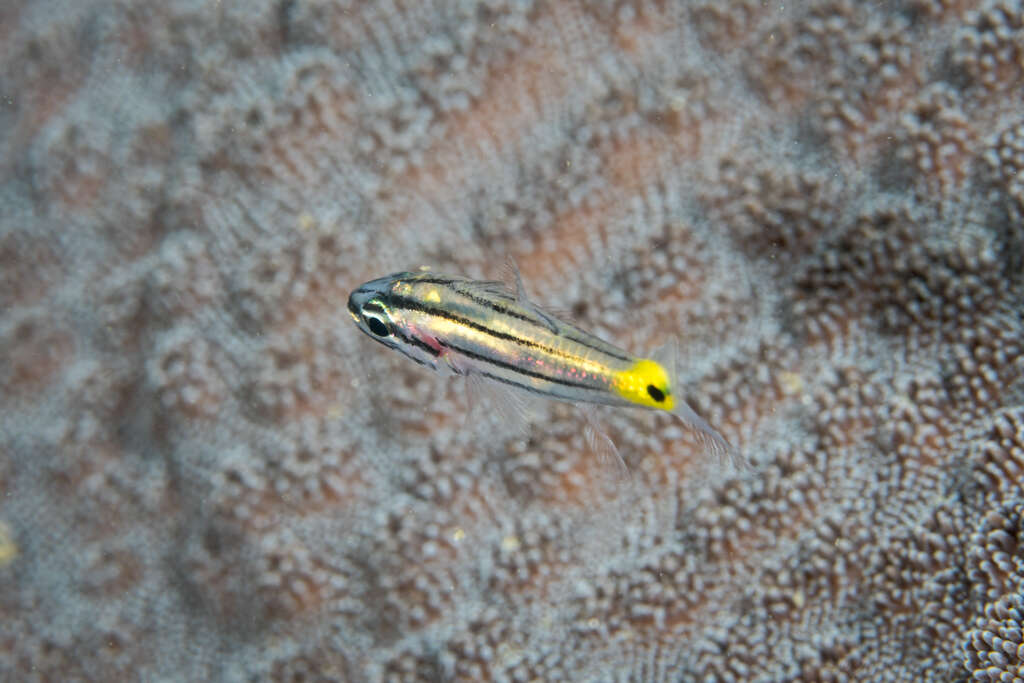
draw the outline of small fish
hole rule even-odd
[[[715,452],[732,456],[738,465],[742,462],[727,441],[685,403],[669,370],[657,360],[638,357],[538,307],[527,299],[518,271],[514,271],[515,289],[498,281],[482,281],[425,272],[403,272],[367,282],[351,292],[347,307],[358,328],[375,340],[402,353],[418,363],[439,370],[467,376],[476,375],[535,394],[570,402],[640,407],[674,413]]]

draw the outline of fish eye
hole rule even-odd
[[[367,326],[371,333],[379,337],[386,337],[390,335],[390,331],[386,325],[379,319],[375,317],[364,316]]]

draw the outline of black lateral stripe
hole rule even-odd
[[[568,339],[585,347],[599,352],[625,362],[633,362],[632,358],[623,355],[619,353],[608,349],[595,346],[588,341],[570,333],[564,330],[560,333]]]
[[[462,348],[446,342],[439,342],[445,347],[473,359],[494,365],[519,374],[574,388],[597,391],[602,388],[547,375],[524,369],[506,362],[488,357]]]
[[[364,334],[372,339],[376,342],[382,344],[388,348],[396,350],[402,353],[412,360],[421,365],[426,365],[426,363],[420,359],[406,353],[395,344],[390,344],[372,334],[361,327],[357,328]]]
[[[551,395],[526,384],[520,383],[513,380],[496,375],[483,371],[475,371],[480,375],[489,379],[508,385],[531,392],[535,394],[551,398]]]
[[[495,301],[481,297],[466,289],[456,286],[459,283],[466,283],[471,281],[446,278],[429,278],[425,277],[416,279],[417,283],[433,284],[446,287],[452,291],[471,300],[475,303],[491,310],[531,324],[542,329],[550,331],[549,326],[544,322],[507,307]],[[595,346],[586,340],[562,330],[561,334],[568,339],[588,348],[605,354],[629,363],[633,359],[607,349]],[[517,298],[509,292],[508,299],[513,301]]]
[[[451,313],[445,310],[425,305],[417,300],[404,297],[392,296],[391,302],[394,307],[426,313],[449,321],[457,323],[482,332],[492,337],[512,342],[542,351],[549,354],[570,360],[570,356],[563,351],[542,345],[535,342],[491,329],[479,323]]]
[[[389,348],[398,350],[415,362],[420,365],[427,366],[426,362],[401,350],[397,346],[384,343],[381,340],[363,329],[359,328],[366,335],[378,343],[382,343]],[[410,339],[396,332],[396,336],[409,343],[423,348],[436,357],[440,354],[433,349],[416,339]]]
[[[469,291],[452,286],[452,290],[478,304],[498,313],[506,315],[531,324],[550,332],[550,328],[546,322],[537,319],[523,314],[505,306],[499,302],[480,297]],[[562,336],[585,347],[627,362],[633,359],[594,345],[587,340],[570,333],[570,328],[566,326],[559,331]]]
[[[396,329],[394,333],[396,337],[409,344],[422,349],[426,351],[435,358],[440,356],[440,351],[430,346],[419,339],[414,337],[409,337]]]
[[[563,351],[521,338],[494,331],[487,327],[463,317],[455,315],[443,310],[426,305],[415,299],[392,295],[391,300],[392,304],[409,309],[423,312],[466,325],[495,337],[522,344],[543,351],[552,355],[568,358],[567,354]],[[473,301],[490,309],[530,323],[537,327],[550,331],[546,325],[495,303],[471,295],[453,287],[453,291],[469,298]],[[592,350],[626,362],[631,362],[633,359],[593,345],[573,335],[563,334],[566,338]],[[441,284],[440,280],[435,284]]]

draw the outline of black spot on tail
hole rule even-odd
[[[665,399],[665,394],[659,389],[653,385],[647,385],[647,392],[653,400],[659,403],[663,402]]]

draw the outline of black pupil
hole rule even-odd
[[[371,317],[367,317],[366,320],[369,330],[375,335],[381,337],[385,337],[389,335],[389,331],[387,327],[383,322],[376,318]]]
[[[647,391],[653,400],[659,403],[665,401],[665,394],[659,389],[653,385],[647,385]]]

